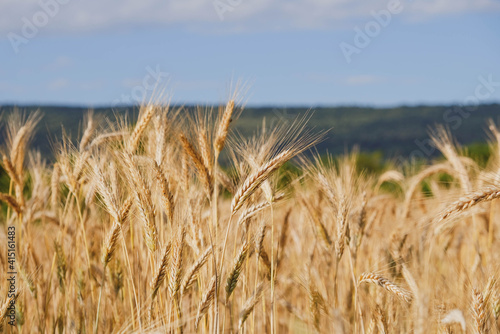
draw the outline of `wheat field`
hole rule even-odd
[[[328,134],[307,127],[307,115],[283,126],[261,128],[249,139],[231,131],[231,123],[243,110],[231,99],[226,105],[188,115],[184,110],[152,103],[142,106],[136,123],[117,114],[116,119],[103,119],[89,112],[77,144],[66,138],[54,143],[56,161],[49,163],[28,146],[42,115],[13,113],[3,118],[6,145],[2,149],[2,166],[11,181],[8,191],[0,194],[3,207],[0,229],[0,325],[6,333],[440,333],[495,333],[500,329],[499,260],[500,176],[499,132],[493,122],[488,123],[493,153],[485,168],[468,158],[443,126],[437,127],[430,136],[445,158],[428,164],[409,163],[376,176],[356,170],[357,153],[325,158],[308,152]],[[8,240],[15,241],[15,261],[7,254]],[[15,293],[10,293],[9,271],[15,271]],[[292,160],[299,172],[285,168]]]

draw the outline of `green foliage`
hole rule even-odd
[[[290,184],[293,180],[297,180],[303,173],[302,169],[300,168],[296,165],[291,162],[286,162],[280,169],[280,171],[278,183],[278,188],[282,188],[285,187]]]
[[[400,195],[404,195],[403,190],[399,184],[394,182],[384,182],[380,187],[380,189],[382,192],[394,194],[400,196]]]
[[[465,150],[465,155],[469,157],[475,161],[481,168],[485,167],[492,154],[491,150],[491,146],[486,143],[480,142],[476,142],[467,146]]]
[[[9,194],[10,179],[5,171],[0,164],[0,192]],[[3,202],[0,201],[0,212],[2,215],[2,217],[6,217],[7,210],[8,206]]]
[[[411,153],[421,149],[418,144],[428,138],[428,128],[438,123],[443,124],[444,115],[454,106],[404,106],[395,108],[343,107],[319,107],[315,109],[308,124],[316,130],[331,129],[326,140],[316,146],[321,155],[327,151],[335,155],[343,154],[346,148],[358,146],[361,152],[372,152],[383,151],[385,157],[400,157],[404,160],[409,158]],[[51,143],[60,141],[63,126],[71,138],[76,139],[82,131],[83,117],[88,108],[46,106],[42,107],[27,106],[19,108],[29,113],[39,108],[45,116],[38,128],[32,147],[40,149],[45,158],[53,158],[53,149]],[[247,108],[234,123],[234,129],[244,135],[252,134],[258,127],[262,126],[262,120],[266,118],[266,126],[271,128],[280,124],[291,124],[293,120],[307,112],[307,108],[297,108],[281,109],[266,107],[259,108]],[[496,118],[500,109],[500,104],[485,104],[477,106],[474,112],[453,131],[455,124],[448,124],[452,130],[452,135],[456,137],[457,141],[465,145],[486,141],[484,127],[488,118]],[[98,108],[94,110],[96,117],[104,117],[114,120],[116,115],[127,114],[129,120],[135,120],[138,114],[138,107]],[[379,170],[375,156],[373,161],[366,162],[367,170]],[[0,113],[13,111],[13,106],[0,106]],[[186,107],[184,113],[195,112],[195,107]],[[436,149],[429,158],[433,158],[439,155]],[[481,148],[473,146],[471,149],[475,152]],[[477,156],[481,160],[483,152]]]
[[[9,191],[10,179],[5,171],[2,166],[1,164],[0,167],[0,192],[4,193],[8,193]]]
[[[452,176],[446,173],[440,173],[438,176],[438,181],[439,183],[447,188],[450,188],[451,184],[456,181]]]
[[[430,183],[426,181],[425,181],[421,183],[421,188],[422,194],[426,197],[432,197],[433,195],[430,185]]]
[[[387,162],[384,158],[382,151],[378,150],[374,152],[361,152],[358,154],[357,165],[356,167],[358,172],[363,172],[369,174],[373,174],[377,175],[382,173],[386,168]]]

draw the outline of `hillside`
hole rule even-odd
[[[384,158],[403,158],[429,156],[426,152],[431,152],[430,157],[438,153],[434,150],[428,150],[426,143],[429,128],[436,124],[443,124],[449,127],[452,133],[462,145],[466,145],[477,142],[484,142],[487,138],[485,131],[487,118],[496,120],[500,114],[500,104],[479,105],[474,111],[468,111],[458,106],[405,106],[394,108],[346,107],[322,107],[314,108],[309,124],[317,129],[332,129],[327,139],[316,148],[321,152],[342,153],[356,145],[364,152],[382,151]],[[88,109],[79,107],[49,106],[19,106],[18,108],[29,113],[39,108],[44,115],[32,146],[40,150],[47,158],[51,159],[53,151],[50,143],[60,141],[62,129],[74,138],[80,134],[83,117]],[[280,108],[263,107],[259,108],[247,108],[235,122],[233,128],[245,135],[251,134],[266,119],[267,126],[272,126],[278,122],[292,122],[298,115],[302,115],[309,110],[305,108]],[[139,110],[135,107],[123,108],[94,108],[96,114],[114,120],[114,114],[128,113],[131,119],[136,119]],[[5,115],[13,110],[14,106],[0,106],[0,114]],[[192,111],[194,109],[187,106],[186,110]]]

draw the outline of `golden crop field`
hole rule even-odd
[[[232,101],[215,110],[200,109],[194,116],[164,105],[144,104],[136,123],[118,115],[113,121],[88,114],[77,146],[64,138],[53,143],[57,161],[49,164],[28,146],[41,115],[12,113],[3,118],[6,145],[2,149],[2,166],[9,178],[9,191],[0,194],[3,208],[0,220],[0,324],[6,333],[418,333],[489,333],[499,331],[500,299],[499,278],[500,157],[499,148],[500,134],[493,122],[489,123],[493,153],[485,168],[466,156],[444,127],[437,127],[430,137],[446,158],[427,165],[415,164],[387,170],[378,176],[356,171],[356,152],[339,158],[304,154],[327,135],[307,127],[308,115],[280,127],[261,129],[248,139],[231,131],[231,121],[244,111]],[[300,172],[284,168],[293,159]],[[221,166],[221,156],[230,162]]]

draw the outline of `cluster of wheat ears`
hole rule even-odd
[[[302,154],[326,136],[306,127],[307,116],[269,130],[265,125],[249,139],[231,131],[230,124],[242,110],[232,100],[220,108],[193,112],[152,104],[142,106],[136,124],[119,115],[112,121],[88,113],[78,145],[65,138],[54,144],[57,159],[49,165],[37,152],[28,152],[28,146],[42,115],[14,113],[5,116],[6,145],[2,150],[2,166],[10,180],[9,190],[0,194],[3,209],[0,223],[0,272],[7,272],[6,245],[9,225],[16,228],[17,295],[7,298],[8,282],[3,274],[0,283],[0,324],[4,331],[23,333],[155,333],[159,332],[210,333],[483,333],[499,331],[500,287],[497,283],[499,258],[495,250],[499,245],[500,185],[498,141],[500,134],[492,121],[489,125],[494,153],[486,167],[481,168],[463,153],[445,129],[438,127],[430,136],[445,158],[431,165],[413,164],[375,176],[356,171],[356,154],[326,159]],[[7,323],[8,306],[15,299],[16,326]],[[281,167],[293,158],[300,167],[299,174]],[[396,191],[386,191],[389,182]]]

